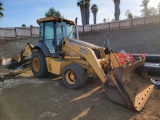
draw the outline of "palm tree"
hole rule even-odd
[[[90,1],[92,0],[85,0],[85,12],[86,20],[86,24],[89,24],[90,14]]]
[[[85,11],[85,1],[84,0],[80,0],[77,2],[77,6],[80,7],[81,15],[82,25],[85,25],[86,24],[85,20],[86,22]]]
[[[4,16],[2,12],[4,10],[2,6],[4,5],[0,2],[0,17],[3,17]]]
[[[45,17],[56,17],[63,18],[63,17],[60,13],[60,12],[55,10],[54,7],[52,7],[45,13]]]
[[[96,23],[97,16],[98,8],[96,4],[95,4],[93,4],[91,8],[91,10],[93,14],[93,19],[95,25]]]
[[[80,7],[81,14],[82,24],[83,25],[89,24],[90,12],[90,0],[78,0],[77,5],[79,7]]]
[[[119,20],[120,12],[120,0],[113,0],[115,7],[115,21],[118,21]]]

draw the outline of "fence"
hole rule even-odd
[[[17,28],[0,28],[0,38],[16,38],[31,37],[37,37],[39,33],[39,27],[24,28],[19,28],[15,27]]]
[[[78,31],[81,32],[89,32],[103,30],[110,30],[117,29],[130,28],[138,26],[142,26],[152,24],[160,24],[160,15],[156,15],[156,16],[143,17],[134,19],[126,20],[117,21],[113,22],[103,23],[92,25],[79,25],[78,27]],[[74,30],[75,32],[75,27]]]
[[[110,30],[117,29],[130,28],[138,26],[142,26],[150,24],[160,24],[160,15],[156,15],[156,16],[143,17],[134,19],[118,21],[113,22],[103,23],[92,25],[79,25],[78,27],[78,31],[81,32],[89,32],[103,30]],[[33,27],[29,28],[0,28],[0,38],[11,38],[28,37],[37,37],[39,33],[39,27]],[[75,27],[73,27],[73,31],[75,32]]]

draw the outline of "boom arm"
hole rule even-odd
[[[100,63],[95,55],[95,54],[92,49],[91,49],[87,47],[82,46],[72,43],[67,40],[65,40],[65,45],[71,49],[72,50],[76,52],[81,56],[85,58],[86,60],[91,66],[95,72],[104,84],[104,82],[105,82],[107,78],[105,74],[101,65],[100,64]]]

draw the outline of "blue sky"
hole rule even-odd
[[[38,26],[36,22],[37,19],[40,18],[44,17],[45,12],[51,7],[54,7],[55,9],[60,11],[60,12],[64,17],[65,18],[72,20],[74,20],[77,16],[78,18],[78,24],[81,24],[81,17],[80,10],[76,5],[77,0],[0,0],[4,5],[5,6],[3,6],[5,10],[3,11],[4,15],[4,17],[2,18],[0,18],[0,27],[21,27],[22,24],[26,24],[28,26],[32,25],[34,26]],[[114,19],[114,7],[113,0],[91,0],[91,5],[96,3],[99,8],[99,10],[97,16],[97,23],[102,23],[104,18],[110,18],[110,21],[113,17]],[[129,9],[133,13],[131,14],[139,16],[141,15],[140,11],[142,8],[140,5],[142,0],[121,0],[121,2],[120,6],[121,12],[120,19],[124,19],[125,17],[125,11]],[[160,0],[150,0],[149,6],[157,7],[157,5],[160,1]],[[93,24],[93,15],[94,14],[90,13],[90,24]]]

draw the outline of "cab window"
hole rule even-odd
[[[53,40],[54,38],[54,29],[53,22],[45,22],[45,38],[43,39],[48,40]]]
[[[55,44],[54,39],[54,22],[45,22],[45,26],[44,37],[44,42],[48,48],[50,52],[51,53],[55,53],[55,46],[54,42]]]
[[[65,22],[57,22],[56,25],[56,35],[57,45],[60,45],[62,41],[62,39],[67,37],[68,38],[74,38],[73,33],[72,25],[68,24]]]
[[[40,23],[40,29],[39,36],[39,40],[43,40],[43,23]]]

